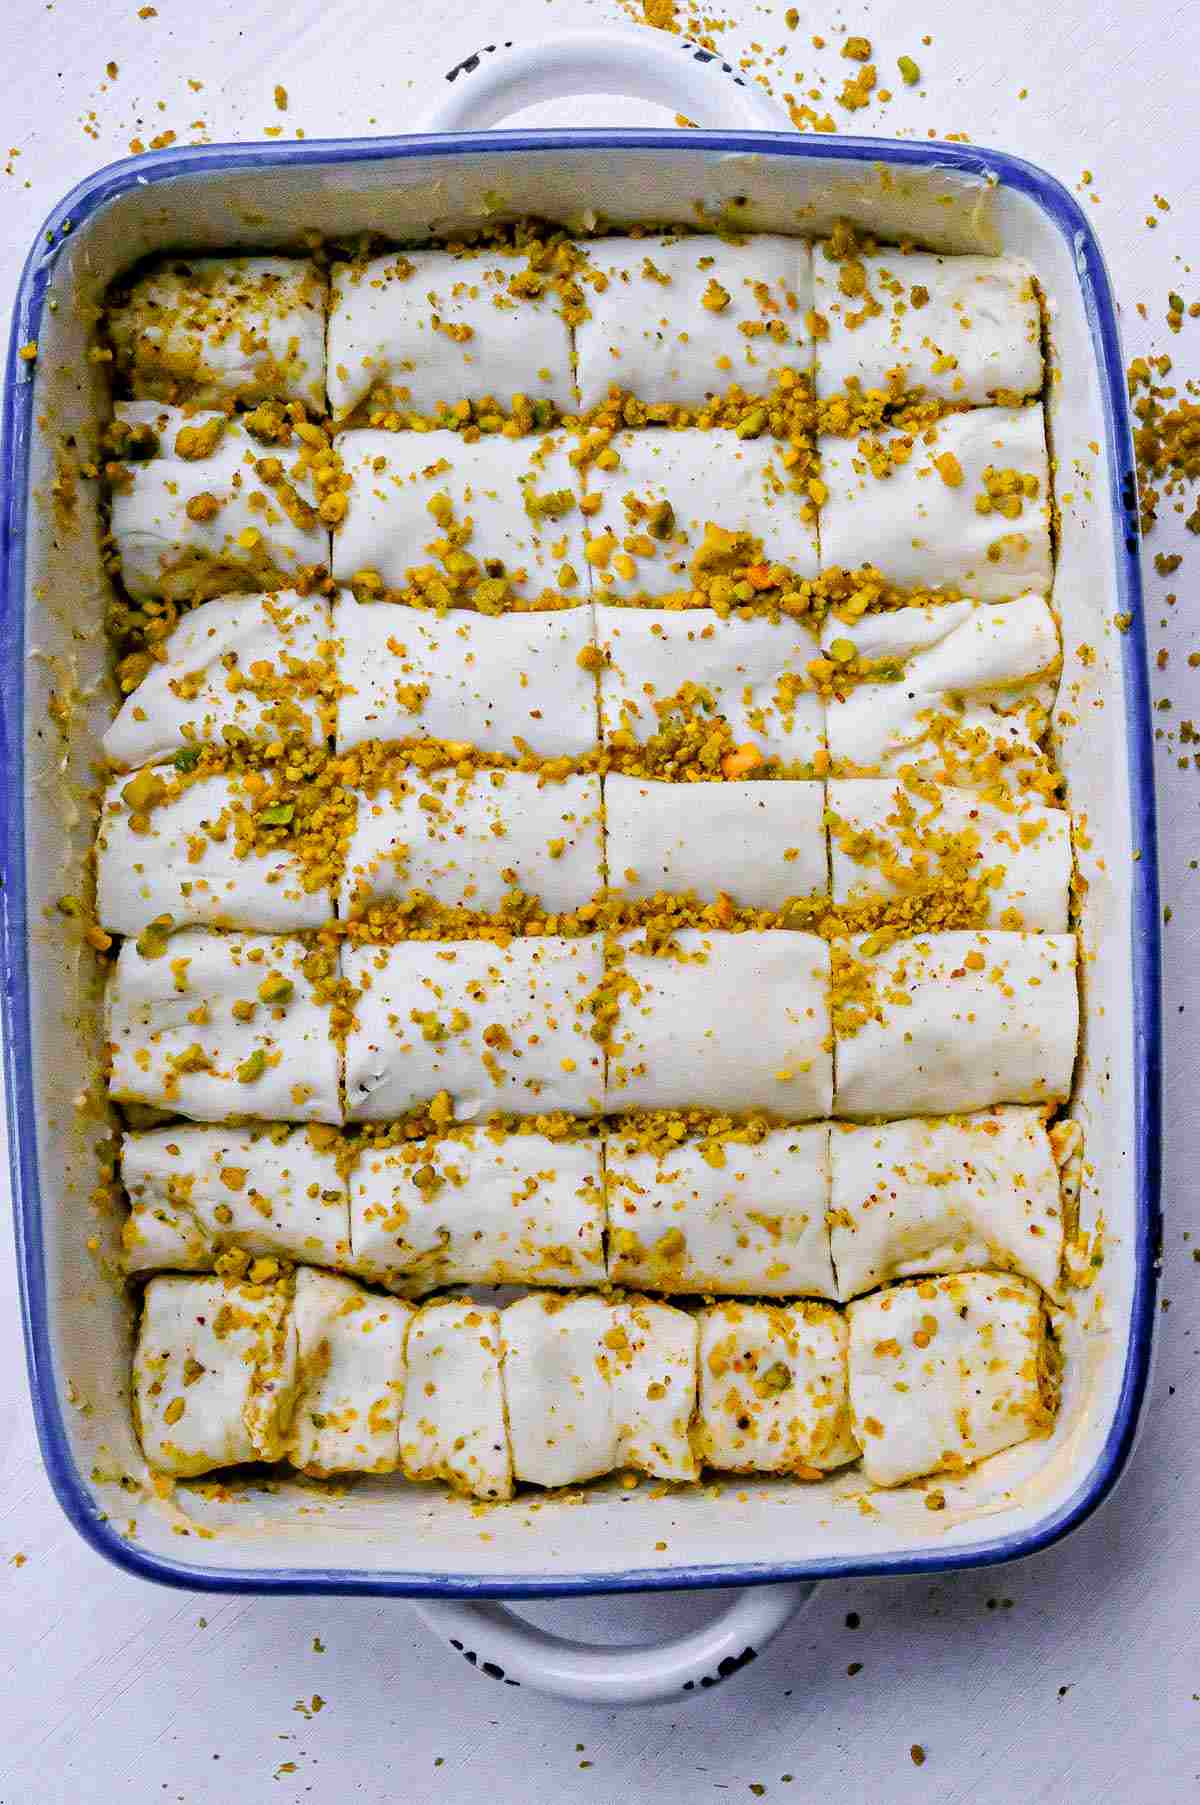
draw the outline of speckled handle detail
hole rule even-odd
[[[491,126],[511,113],[537,103],[582,94],[624,95],[668,106],[700,127],[739,130],[790,130],[788,119],[756,84],[716,54],[688,40],[646,30],[612,29],[556,35],[529,46],[501,40],[484,46],[446,72],[443,87],[423,125],[430,132],[456,132]]]
[[[434,1633],[478,1672],[506,1686],[525,1686],[554,1697],[606,1707],[678,1703],[734,1676],[754,1660],[816,1590],[813,1581],[758,1586],[742,1590],[712,1622],[695,1631],[660,1642],[615,1646],[578,1642],[541,1630],[501,1603],[422,1599],[414,1608]]]

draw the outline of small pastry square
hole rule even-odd
[[[649,403],[668,402],[692,408],[736,385],[748,394],[767,394],[780,371],[809,372],[811,361],[812,257],[807,240],[760,233],[739,240],[709,234],[601,238],[587,245],[588,269],[582,277],[589,315],[575,329],[580,405],[586,410],[602,404],[613,386]]]
[[[898,588],[918,590],[954,589],[987,602],[1034,592],[1047,595],[1051,585],[1050,486],[1042,404],[996,407],[951,414],[917,432],[886,428],[868,439],[822,436],[819,442],[822,477],[828,492],[820,517],[822,568],[872,566]]]
[[[255,437],[241,418],[218,412],[189,412],[150,401],[118,402],[114,411],[118,426],[131,429],[129,449],[111,493],[111,528],[125,586],[135,600],[199,601],[234,590],[273,590],[295,584],[302,573],[319,573],[329,566],[329,538],[316,510],[316,492],[302,452],[288,448],[281,457],[274,446]]]
[[[863,1472],[875,1484],[888,1487],[943,1470],[958,1474],[986,1457],[1045,1430],[1054,1419],[1054,1365],[1043,1303],[1035,1286],[1016,1276],[966,1272],[890,1287],[848,1305],[850,1398],[855,1432],[862,1445]]]
[[[343,973],[360,990],[346,1044],[345,1083],[349,1120],[389,1120],[448,1092],[460,1123],[501,1110],[531,1115],[562,1110],[582,1114],[596,1113],[604,1084],[600,1048],[591,1031],[595,1023],[593,1006],[604,967],[599,937],[513,938],[507,946],[481,939],[448,942],[408,940],[389,946],[348,946],[343,954]]]
[[[610,953],[610,980],[619,1005],[609,1062],[607,1100],[608,1110],[699,1108],[737,1112],[760,1110],[794,1120],[828,1115],[832,1099],[832,1034],[829,1011],[829,948],[817,935],[781,930],[730,932],[683,929],[660,951],[650,951],[640,929],[617,936]]]
[[[804,1302],[787,1306],[726,1302],[701,1310],[699,1354],[700,1388],[696,1450],[703,1465],[730,1472],[787,1473],[802,1479],[815,1479],[855,1459],[859,1451],[851,1427],[847,1375],[847,1328],[843,1315],[826,1305]]]
[[[109,1094],[114,1101],[144,1103],[203,1121],[257,1120],[340,1122],[339,1058],[332,1031],[329,1003],[322,998],[309,972],[310,945],[301,939],[187,929],[167,937],[149,929],[136,940],[125,940],[108,981],[106,1008],[110,1063]]]

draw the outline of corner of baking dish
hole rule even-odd
[[[511,1597],[756,1584],[793,1579],[936,1571],[997,1563],[1043,1550],[1081,1523],[1109,1494],[1131,1456],[1150,1370],[1160,1234],[1161,1100],[1160,922],[1150,702],[1140,576],[1137,484],[1115,306],[1099,243],[1074,198],[1054,177],[1017,157],[973,146],[907,143],[867,138],[815,139],[794,134],[595,129],[497,132],[316,141],[284,146],[209,146],[159,152],[113,164],[79,183],[50,213],[27,258],[15,303],[5,374],[0,552],[0,647],[0,754],[4,761],[0,935],[5,1080],[16,1243],[26,1349],[38,1438],[53,1488],[69,1520],[94,1548],[119,1567],[163,1584],[230,1592],[493,1596]],[[74,1456],[55,1362],[33,1084],[25,752],[25,608],[36,363],[21,358],[20,347],[39,338],[54,261],[73,231],[134,188],[165,188],[179,179],[244,171],[403,164],[413,158],[486,157],[579,150],[815,159],[850,167],[925,172],[1017,194],[1037,208],[1066,243],[1078,280],[1100,388],[1118,601],[1130,624],[1119,645],[1131,823],[1138,854],[1130,871],[1134,1211],[1128,1234],[1133,1264],[1125,1358],[1115,1405],[1099,1454],[1075,1492],[1030,1527],[961,1547],[767,1562],[748,1560],[597,1571],[496,1574],[405,1572],[388,1567],[209,1566],[174,1560],[129,1540],[103,1510]]]

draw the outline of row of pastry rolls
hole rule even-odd
[[[1061,932],[1068,926],[1072,863],[1069,816],[1035,797],[995,798],[894,778],[682,785],[616,772],[547,773],[447,764],[433,771],[374,750],[342,763],[296,748],[273,761],[199,756],[189,769],[146,770],[109,783],[97,837],[97,916],[108,933],[135,935],[166,915],[173,925],[300,933],[339,918],[362,940],[491,921],[514,929],[556,917],[579,928],[673,914],[679,925],[803,926],[962,925]]]
[[[1021,1273],[1055,1295],[1072,1231],[1081,1152],[1077,1128],[1030,1107],[1006,1106],[969,1116],[860,1125],[829,1122],[778,1127],[719,1119],[690,1124],[681,1116],[611,1121],[598,1133],[581,1124],[455,1129],[432,1135],[409,1134],[399,1125],[349,1138],[323,1128],[176,1125],[124,1136],[120,1173],[131,1208],[123,1233],[127,1271],[207,1270],[227,1256],[274,1257],[359,1274],[397,1294],[417,1297],[464,1282],[568,1288],[609,1283],[662,1293],[850,1299],[896,1279],[993,1266]]]
[[[161,938],[150,930],[123,943],[108,982],[106,1018],[110,1097],[200,1120],[387,1121],[425,1110],[440,1098],[459,1121],[562,1111],[587,1117],[634,1109],[711,1109],[791,1120],[951,1114],[1000,1103],[1059,1103],[1069,1096],[1079,1027],[1075,936],[986,930],[900,935],[890,931],[830,942],[811,932],[684,929],[659,939],[651,928],[602,935],[402,940],[384,945],[344,943],[326,935],[277,937],[188,929]]]
[[[285,1460],[312,1474],[400,1472],[414,1481],[442,1480],[478,1499],[508,1499],[518,1483],[560,1488],[625,1469],[661,1480],[695,1480],[704,1471],[777,1474],[813,1481],[860,1458],[867,1479],[888,1486],[941,1471],[958,1472],[1047,1428],[1054,1418],[1056,1362],[1045,1309],[1036,1287],[1021,1278],[974,1272],[890,1287],[839,1311],[827,1305],[720,1303],[692,1312],[638,1297],[531,1295],[500,1309],[468,1299],[442,1300],[420,1307],[370,1292],[351,1280],[305,1268],[282,1276],[267,1260],[243,1277],[157,1277],[145,1289],[134,1367],[134,1414],[148,1463],[159,1472],[183,1478],[248,1462]]]
[[[509,409],[515,395],[544,406],[596,408],[616,389],[648,402],[695,406],[732,387],[761,396],[783,370],[807,374],[820,397],[929,395],[958,406],[1036,395],[1043,382],[1038,306],[1029,272],[1015,260],[860,246],[845,229],[820,242],[730,230],[715,234],[648,233],[571,242],[563,233],[518,231],[509,242],[383,252],[334,263],[328,273],[315,259],[283,256],[172,256],[141,272],[113,298],[108,323],[119,379],[135,399],[250,404],[269,397],[296,400],[336,418],[430,418],[468,402],[477,418],[491,401]]]
[[[228,572],[227,588],[270,588],[326,571],[362,598],[440,609],[463,606],[489,614],[570,606],[589,596],[615,604],[730,609],[814,623],[847,586],[828,572],[882,572],[891,594],[951,592],[991,601],[1050,589],[1051,569],[1049,474],[1042,403],[953,413],[918,428],[890,427],[869,441],[829,435],[796,446],[765,431],[753,438],[734,428],[559,431],[528,438],[468,438],[447,428],[398,434],[367,427],[329,436],[255,413],[232,416],[141,401],[116,403],[110,467],[112,533],[125,588],[135,601],[198,599]]]

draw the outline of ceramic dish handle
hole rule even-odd
[[[557,35],[529,44],[506,42],[487,44],[445,73],[444,90],[423,123],[425,131],[452,132],[489,127],[507,115],[534,104],[580,94],[624,95],[668,106],[701,127],[737,130],[790,130],[789,119],[760,89],[721,57],[685,39],[647,30],[635,31],[615,28]]]
[[[610,1646],[571,1640],[540,1629],[501,1603],[424,1599],[414,1606],[429,1628],[480,1673],[505,1684],[526,1686],[556,1698],[607,1707],[678,1703],[727,1679],[753,1661],[816,1590],[813,1581],[751,1587],[741,1590],[716,1618],[701,1629],[657,1642]]]

